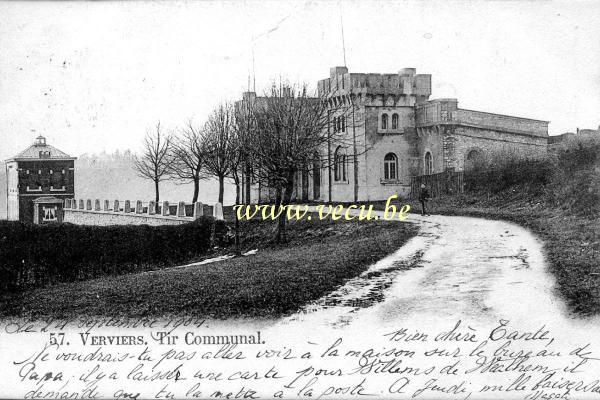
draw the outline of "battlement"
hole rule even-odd
[[[318,93],[320,97],[329,96],[335,96],[353,93],[355,94],[388,95],[401,95],[418,97],[419,102],[426,101],[431,94],[431,74],[416,74],[416,68],[403,68],[398,73],[390,74],[368,73],[349,73],[347,67],[338,67],[330,68],[330,77],[319,81],[318,84]]]
[[[456,99],[437,99],[418,104],[416,112],[416,119],[417,127],[423,127],[442,124],[471,126],[472,127],[517,133],[533,136],[548,137],[548,122],[544,121],[512,116],[458,108],[458,103]]]

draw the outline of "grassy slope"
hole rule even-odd
[[[157,316],[181,312],[207,317],[253,317],[260,316],[277,317],[298,310],[301,306],[322,296],[363,271],[371,264],[399,247],[416,234],[417,226],[403,223],[305,221],[292,224],[290,231],[291,242],[285,245],[267,248],[263,243],[271,234],[271,224],[253,222],[244,225],[246,241],[244,245],[245,249],[260,247],[259,254],[201,266],[107,277],[81,282],[64,284],[33,290],[6,298],[0,306],[0,316],[10,315],[68,317],[82,314],[120,316],[152,315]]]

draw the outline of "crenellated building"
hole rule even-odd
[[[318,96],[327,102],[331,111],[329,129],[346,137],[343,143],[330,143],[319,153],[319,159],[309,171],[298,174],[295,198],[300,201],[315,200],[329,202],[341,202],[383,200],[394,194],[407,197],[411,189],[411,179],[416,176],[434,174],[446,171],[462,171],[494,153],[503,151],[530,156],[544,154],[547,150],[549,122],[464,109],[459,109],[457,99],[431,99],[431,74],[417,74],[415,68],[405,68],[394,74],[350,73],[346,67],[330,68],[330,76],[318,82]],[[260,185],[245,181],[244,201],[267,201],[272,193]],[[256,95],[251,92],[244,94],[244,100],[256,100]]]

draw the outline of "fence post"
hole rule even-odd
[[[143,212],[143,205],[141,200],[137,200],[136,203],[135,213],[138,214],[142,214]]]
[[[213,209],[213,217],[217,220],[223,220],[223,212],[222,205],[220,202],[216,202]]]
[[[156,202],[153,200],[152,200],[148,202],[148,213],[149,215],[153,215],[156,214]]]
[[[169,214],[169,202],[167,201],[163,201],[162,204],[162,215],[164,216],[168,216]]]
[[[194,204],[193,213],[193,217],[194,219],[198,219],[204,215],[204,210],[203,203],[201,202],[195,202]]]
[[[177,211],[177,216],[180,217],[184,217],[186,216],[185,209],[185,202],[178,202]]]
[[[114,200],[113,208],[113,212],[118,212],[120,211],[120,207],[119,200]]]

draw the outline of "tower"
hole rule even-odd
[[[62,207],[65,199],[74,197],[74,158],[46,143],[46,138],[40,135],[31,146],[12,158],[6,161],[7,189],[7,219],[33,223],[62,222]]]

